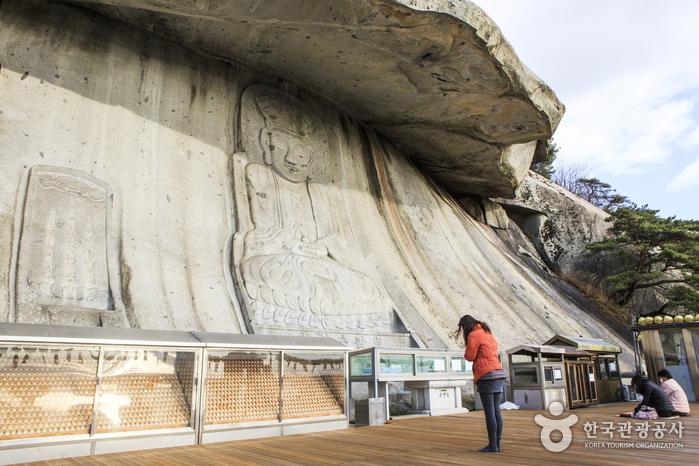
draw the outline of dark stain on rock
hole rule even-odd
[[[190,100],[190,107],[192,107],[197,95],[197,86],[193,84],[191,85]]]
[[[132,277],[131,269],[121,256],[120,258],[121,291],[121,295],[125,313],[131,327],[138,327],[138,320],[133,308],[133,300],[130,291],[130,284]]]

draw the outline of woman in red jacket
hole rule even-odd
[[[483,405],[489,442],[487,446],[480,449],[481,452],[499,452],[503,425],[500,409],[500,396],[503,391],[506,375],[501,365],[498,355],[497,343],[489,327],[486,323],[477,320],[469,315],[465,315],[459,320],[457,335],[463,334],[466,347],[464,356],[466,360],[473,361],[473,368],[474,380]]]

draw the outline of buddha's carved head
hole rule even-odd
[[[261,131],[261,145],[265,153],[265,161],[271,165],[274,171],[286,179],[293,182],[301,182],[306,180],[309,174],[310,168],[313,158],[314,149],[304,137],[282,129],[265,129]]]
[[[253,116],[243,114],[243,132],[249,137],[257,134],[257,145],[263,156],[264,163],[271,166],[276,173],[289,181],[299,183],[308,179],[314,158],[322,153],[323,138],[317,136],[318,131],[311,117],[303,108],[303,104],[293,97],[279,90],[263,86],[256,86],[246,92],[244,99],[243,112],[252,112]]]

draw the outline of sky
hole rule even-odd
[[[699,0],[475,0],[499,26],[523,62],[552,88],[566,107],[566,113],[553,138],[559,146],[558,165],[583,165],[590,175],[607,182],[639,205],[647,204],[664,215],[699,220]]]

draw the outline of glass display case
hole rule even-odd
[[[417,368],[417,372],[422,373],[442,373],[447,372],[446,357],[442,356],[417,356],[416,359]],[[455,359],[458,361],[464,361],[466,360],[460,359]]]
[[[351,381],[394,380],[422,379],[428,377],[443,379],[445,375],[454,375],[461,378],[466,377],[472,377],[472,363],[464,359],[462,351],[425,349],[421,348],[398,349],[374,347],[357,350],[350,353],[350,366],[349,370]]]
[[[328,338],[224,334],[215,333],[49,326],[20,324],[0,324],[0,452],[12,463],[34,460],[173,446],[343,428],[347,426],[346,408],[347,360],[348,348]]]
[[[339,353],[316,353],[284,352],[283,403],[282,419],[288,419],[343,415],[345,411],[345,372],[344,355]]]
[[[351,366],[351,376],[373,376],[373,366],[372,353],[369,351],[364,353],[354,354],[350,357],[351,361],[350,364]]]
[[[465,360],[465,359],[457,357],[450,357],[450,368],[451,372],[460,373],[465,373],[471,370],[472,363]]]
[[[61,436],[64,442],[76,441],[75,445],[86,445],[96,452],[114,449],[116,439],[128,448],[129,439],[166,430],[170,437],[169,444],[194,444],[196,437],[194,427],[195,376],[197,369],[197,347],[202,345],[191,333],[76,327],[67,327],[15,324],[0,324],[0,444],[0,448],[15,446],[20,450],[36,443],[37,439],[49,441],[54,437]]]
[[[280,353],[209,351],[207,361],[205,424],[231,424],[243,422],[266,421],[275,421],[279,419],[280,409]]]
[[[374,347],[362,349],[350,353],[350,399],[352,403],[369,398],[384,397],[386,406],[384,410],[385,418],[389,420],[391,412],[390,398],[400,398],[401,410],[413,414],[428,413],[434,415],[467,411],[462,405],[461,389],[473,379],[472,364],[464,359],[462,351],[409,348],[398,349]],[[393,388],[389,392],[389,382]]]
[[[59,435],[90,434],[97,377],[99,349],[68,347],[16,346],[0,346],[0,430],[0,440]]]
[[[207,443],[274,435],[328,430],[348,427],[346,403],[347,365],[348,349],[330,338],[259,335],[248,335],[193,332],[205,345],[203,358],[206,362],[202,377],[204,388],[201,396],[203,405],[198,442]]]
[[[381,353],[379,358],[380,366],[380,374],[414,374],[415,370],[414,362],[414,356],[410,354],[387,354]]]
[[[102,352],[101,373],[96,404],[96,432],[115,432],[133,430],[141,430],[192,427],[192,410],[191,406],[194,371],[194,351],[149,350],[145,349],[111,348]]]

